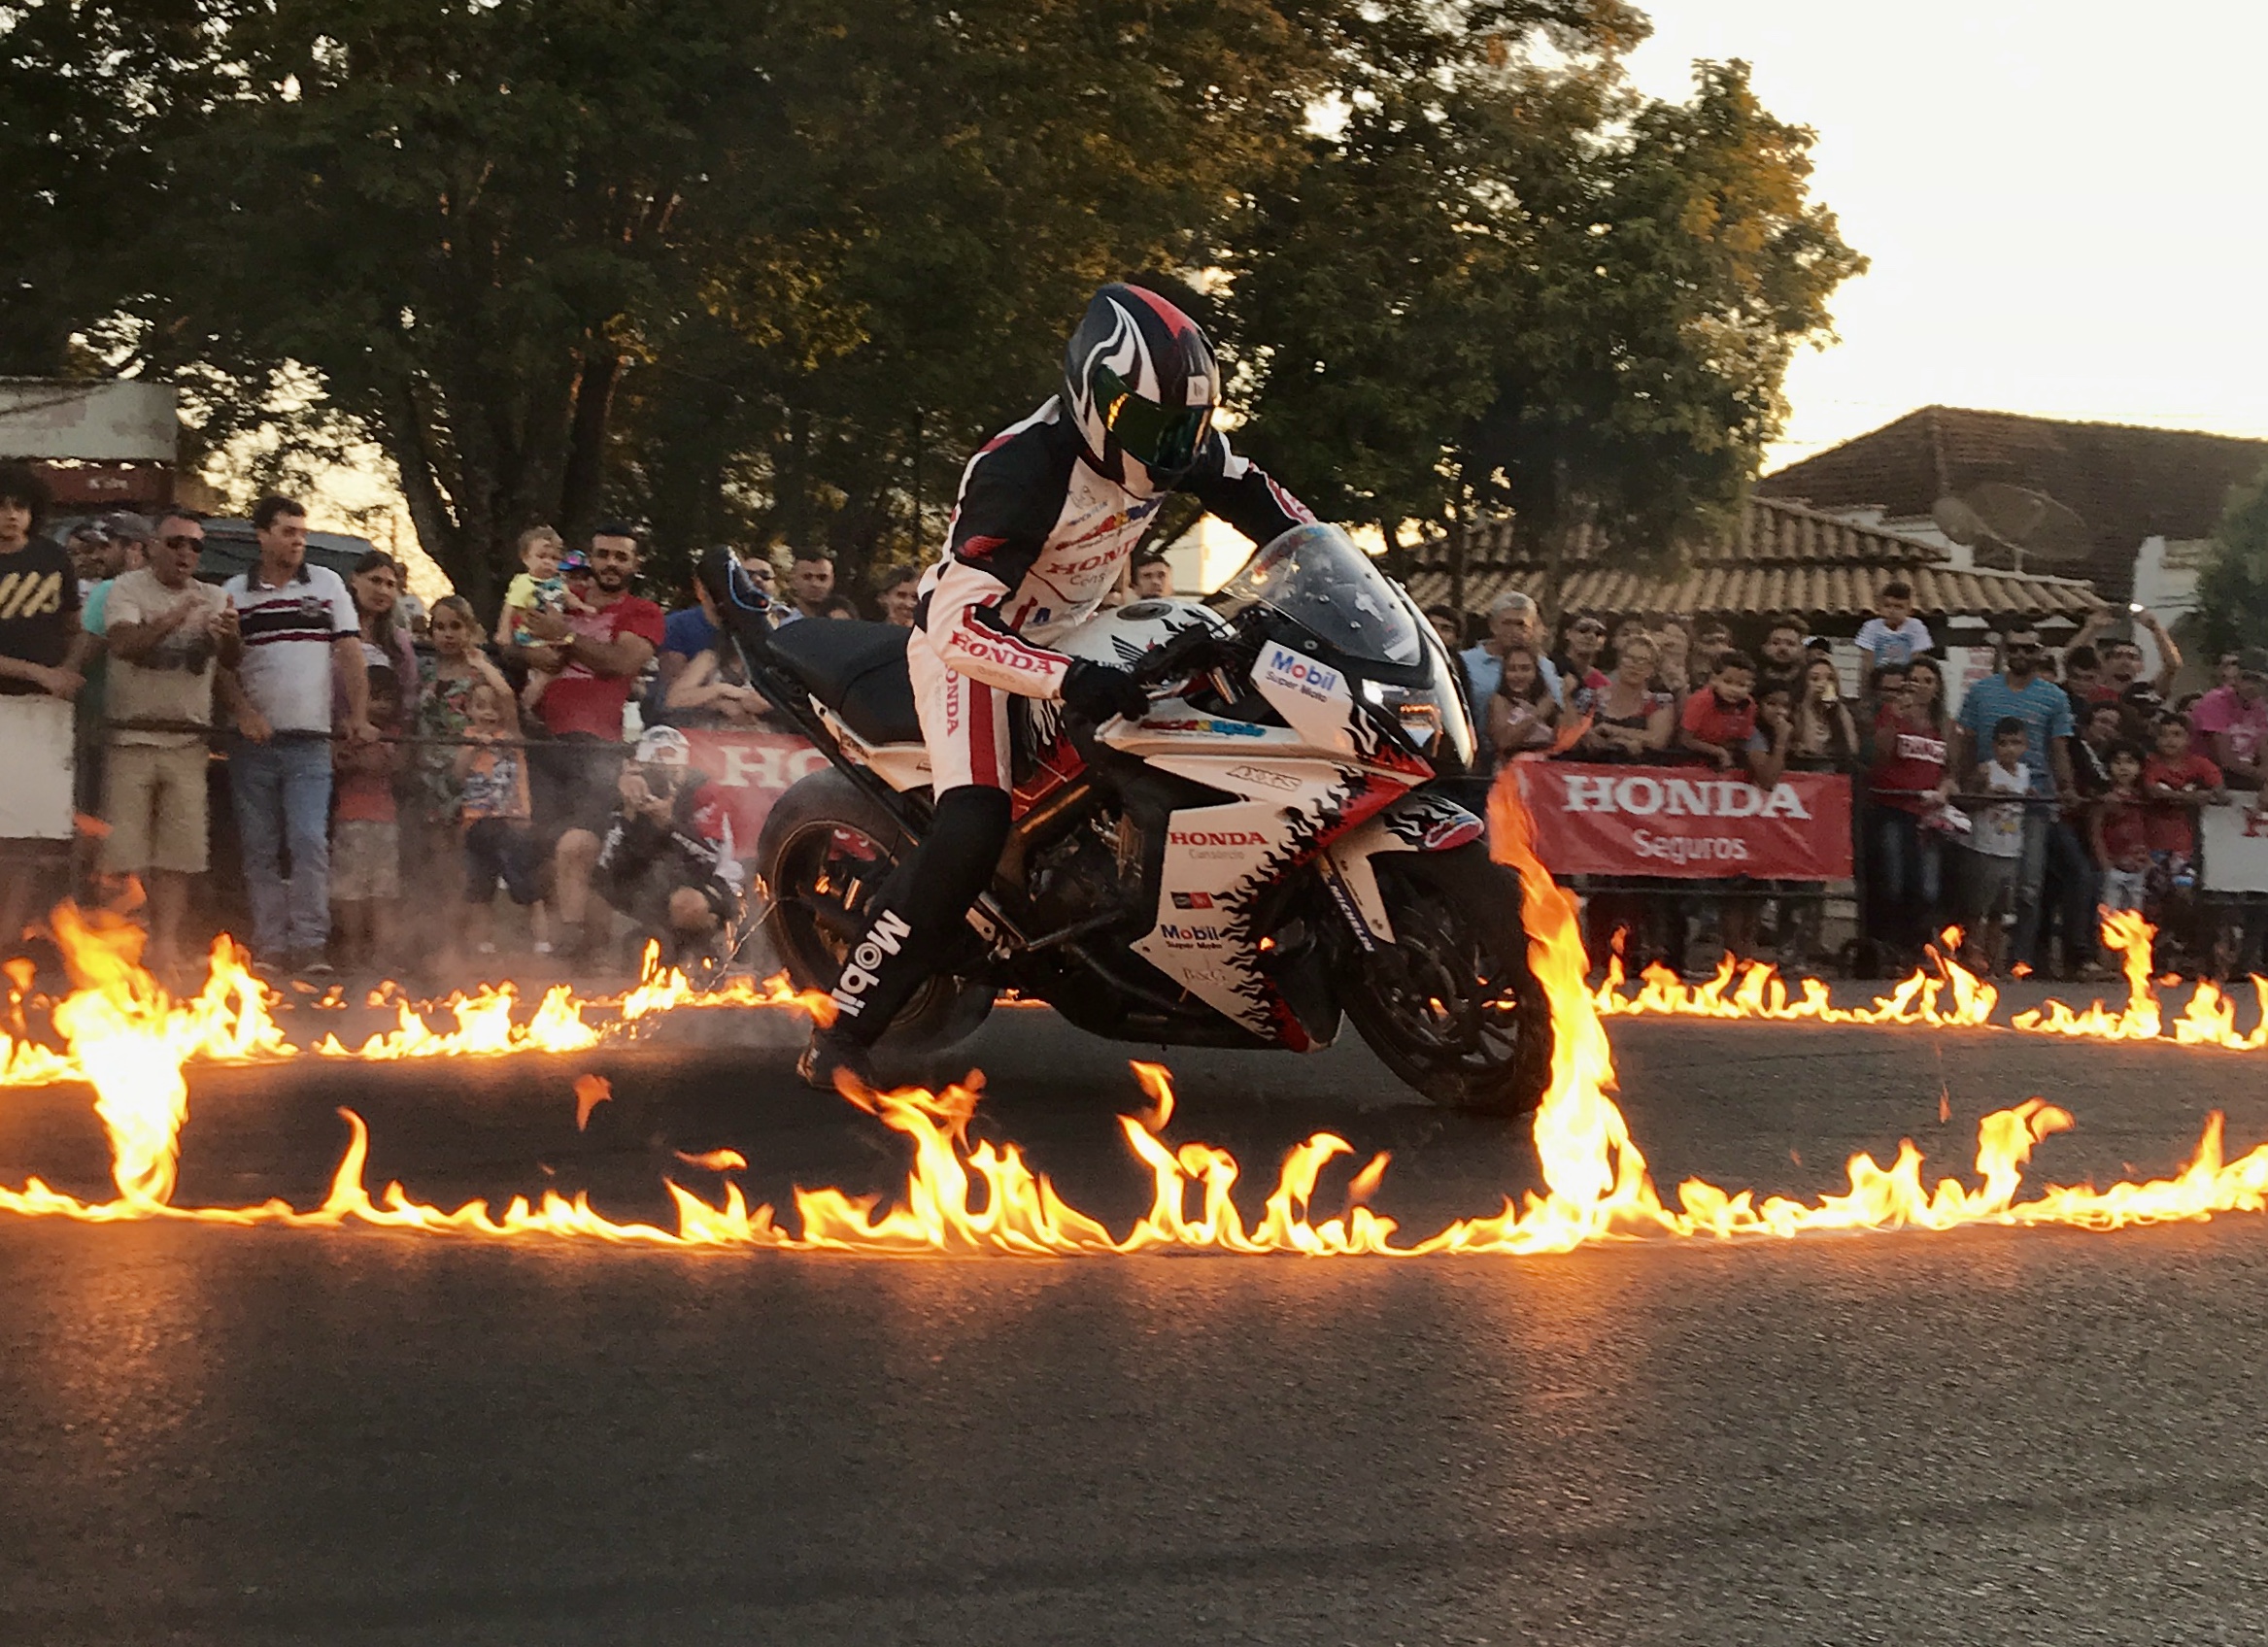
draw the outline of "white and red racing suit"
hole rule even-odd
[[[944,555],[925,575],[907,660],[937,798],[929,830],[877,892],[863,933],[848,947],[832,994],[838,1018],[826,1034],[841,1042],[869,1047],[941,963],[972,902],[990,882],[1011,826],[1011,697],[1059,698],[1072,659],[1048,645],[1088,618],[1103,600],[1168,492],[1140,493],[1101,474],[1086,459],[1082,439],[1052,399],[1032,417],[997,435],[972,457],[965,473]],[[1303,505],[1232,449],[1217,431],[1178,487],[1262,544],[1313,519]]]
[[[944,553],[923,577],[916,629],[907,646],[913,688],[938,796],[965,784],[1007,790],[1010,786],[1009,697],[1057,698],[1071,659],[1050,646],[1092,615],[1111,589],[1168,492],[1141,493],[1102,474],[1088,460],[1078,432],[1053,397],[1034,414],[996,435],[971,458],[965,471]],[[1259,544],[1314,520],[1305,507],[1215,433],[1177,487]]]

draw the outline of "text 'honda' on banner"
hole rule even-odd
[[[781,794],[795,781],[828,765],[826,756],[797,735],[761,730],[688,729],[694,767],[712,781],[730,818],[734,843],[741,856],[753,855],[765,818]]]
[[[1533,821],[1538,857],[1556,874],[1811,880],[1842,880],[1851,876],[1850,784],[1843,775],[1790,772],[1769,790],[1706,767],[1644,767],[1591,765],[1536,760],[1514,763],[1522,798]]]

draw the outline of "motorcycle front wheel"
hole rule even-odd
[[[1478,843],[1443,853],[1398,855],[1372,860],[1396,940],[1353,957],[1341,982],[1341,1003],[1364,1040],[1397,1077],[1436,1103],[1508,1117],[1520,1117],[1538,1108],[1548,1081],[1554,1035],[1548,1003],[1529,965],[1517,872],[1490,860]]]
[[[839,975],[844,955],[867,925],[873,895],[910,846],[896,821],[863,790],[832,768],[800,779],[784,793],[766,818],[757,858],[771,904],[766,920],[791,980],[798,991],[830,991]],[[989,1014],[996,994],[992,987],[941,973],[927,979],[892,1023],[881,1044],[885,1048],[913,1054],[943,1050],[973,1034]]]

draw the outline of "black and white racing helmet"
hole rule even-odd
[[[1112,283],[1098,290],[1066,350],[1065,374],[1066,403],[1097,466],[1105,474],[1136,486],[1144,482],[1168,489],[1190,469],[1206,446],[1220,390],[1218,362],[1202,329],[1171,302],[1142,287]]]

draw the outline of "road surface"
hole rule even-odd
[[[872,1260],[602,1249],[536,1240],[509,1249],[384,1232],[82,1226],[0,1217],[0,1642],[448,1643],[2183,1642],[2256,1639],[2268,1571],[2268,1426],[2261,1423],[2268,1224],[2251,1219],[2119,1234],[1995,1229],[1739,1245],[1666,1242],[1529,1260]],[[841,1103],[794,1089],[779,1029],[768,1048],[667,1045],[561,1059],[195,1072],[179,1202],[320,1199],[351,1103],[373,1126],[372,1186],[397,1175],[429,1201],[587,1187],[609,1212],[661,1218],[672,1150],[742,1149],[752,1194],[780,1201],[793,1181],[884,1191],[903,1180],[899,1142]],[[1945,1171],[1965,1170],[1978,1115],[2038,1092],[2078,1114],[2040,1163],[2062,1180],[2171,1171],[2217,1106],[2238,1148],[2268,1135],[2268,1064],[2246,1055],[2056,1044],[2012,1034],[1617,1022],[1626,1110],[1664,1188],[1685,1175],[1799,1193],[1839,1187],[1845,1155],[1913,1137]],[[1525,1132],[1411,1104],[1358,1045],[1303,1060],[1175,1053],[1182,1101],[1172,1135],[1229,1145],[1265,1186],[1283,1148],[1320,1126],[1397,1156],[1377,1203],[1420,1232],[1535,1183]],[[1149,1200],[1110,1117],[1140,1102],[1120,1050],[1023,1011],[999,1014],[967,1056],[990,1075],[986,1129],[1020,1141],[1073,1203],[1123,1229]],[[83,1090],[0,1093],[0,1176],[102,1193],[107,1158]],[[591,1067],[618,1093],[578,1135],[569,1083]]]

